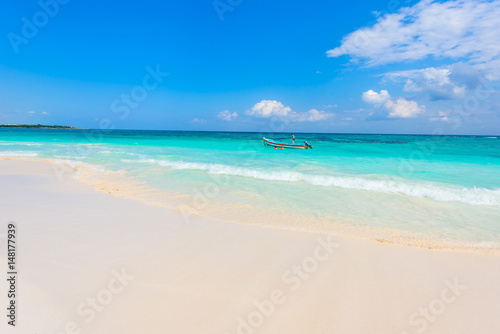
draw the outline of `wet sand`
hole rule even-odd
[[[17,227],[18,294],[16,298],[17,314],[16,327],[8,326],[5,315],[0,327],[10,333],[317,333],[500,333],[500,256],[484,254],[425,249],[358,239],[327,233],[316,233],[222,222],[194,216],[188,224],[177,211],[111,195],[75,179],[72,172],[57,175],[57,166],[48,162],[1,159],[0,164],[0,209],[2,220],[0,234],[0,267],[7,273],[6,243],[7,223],[14,222]],[[7,281],[2,279],[0,303],[7,306]]]

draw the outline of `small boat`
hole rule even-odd
[[[265,146],[270,146],[279,148],[283,148],[302,149],[306,149],[310,148],[312,149],[313,147],[307,143],[307,141],[304,142],[304,145],[299,145],[280,142],[279,142],[263,137],[263,142]]]

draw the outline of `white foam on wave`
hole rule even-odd
[[[97,151],[97,153],[106,154],[118,154],[123,155],[138,156],[139,154],[133,152],[129,152],[121,150],[114,149],[112,148],[108,148],[110,149],[106,149]]]
[[[7,141],[0,141],[0,146],[41,146],[44,144],[39,143],[25,142]]]
[[[428,198],[440,201],[451,201],[460,202],[477,205],[500,205],[500,189],[494,190],[483,188],[463,188],[437,184],[429,182],[413,182],[406,180],[384,179],[372,179],[364,177],[322,175],[305,174],[300,172],[288,171],[275,171],[261,170],[243,167],[218,164],[172,161],[160,161],[153,159],[149,159],[143,158],[140,162],[156,163],[161,166],[169,167],[173,169],[200,170],[205,171],[211,174],[218,174],[247,177],[263,180],[272,181],[297,182],[305,182],[314,186],[337,187],[347,189],[352,189],[394,194],[400,194],[412,197]],[[139,160],[134,160],[134,162],[139,162]]]
[[[76,159],[81,160],[88,158],[85,156],[67,156],[55,155],[54,158],[61,159],[67,159],[72,160]]]
[[[143,163],[155,163],[159,162],[155,159],[151,158],[140,158],[138,159],[121,159],[122,162],[133,163],[138,163],[136,162]]]
[[[37,152],[29,151],[0,151],[0,156],[7,157],[33,157],[38,155],[38,153]]]

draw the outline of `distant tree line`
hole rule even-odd
[[[73,126],[53,125],[49,125],[35,124],[37,125],[31,124],[0,124],[0,128],[27,128],[48,129],[75,129],[75,127]]]

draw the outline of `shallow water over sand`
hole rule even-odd
[[[296,134],[296,142],[301,143],[306,140],[313,146],[313,150],[276,150],[262,145],[262,133],[236,133],[100,130],[21,130],[1,129],[0,134],[0,157],[50,158],[59,161],[72,161],[74,165],[83,162],[103,171],[116,172],[134,182],[115,187],[156,204],[169,204],[194,214],[216,216],[248,222],[289,225],[307,230],[312,221],[343,227],[363,229],[368,234],[386,229],[438,241],[488,244],[500,242],[500,139],[483,137],[309,134]],[[265,136],[284,141],[289,140],[289,134],[265,134]]]

